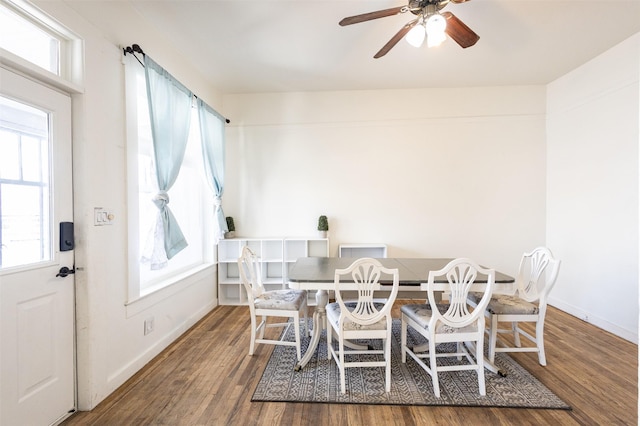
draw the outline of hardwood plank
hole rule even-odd
[[[274,347],[267,345],[258,345],[254,356],[248,356],[249,334],[248,308],[240,306],[223,306],[215,309],[117,390],[91,412],[78,412],[65,421],[63,425],[223,425],[326,424],[467,425],[471,424],[518,425],[558,424],[569,425],[602,424],[638,424],[638,346],[551,307],[548,312],[545,334],[548,366],[543,367],[538,364],[537,353],[511,353],[514,359],[574,408],[572,411],[554,410],[457,407],[425,407],[403,406],[251,402],[251,397]],[[273,328],[266,333],[275,339],[280,333]],[[397,302],[393,312],[397,318],[401,301]]]

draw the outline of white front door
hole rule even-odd
[[[73,222],[71,144],[71,106],[70,97],[0,67],[0,346],[0,425],[49,425],[57,422],[75,409],[74,328],[74,275],[57,276],[63,266],[73,270],[74,258],[70,245],[60,245],[60,222]]]

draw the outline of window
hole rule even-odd
[[[49,117],[46,112],[4,97],[0,95],[0,243],[2,248],[0,252],[0,270],[50,260],[52,255],[51,238],[51,221],[49,215],[50,200],[49,151]]]
[[[131,124],[128,139],[128,163],[129,175],[137,178],[128,180],[129,188],[130,222],[129,237],[132,254],[129,258],[130,264],[130,280],[129,297],[131,301],[151,293],[173,283],[186,274],[203,266],[213,263],[212,213],[213,209],[213,198],[204,176],[197,109],[192,108],[189,138],[185,156],[177,180],[169,191],[169,207],[176,218],[189,245],[169,260],[160,268],[152,268],[150,261],[150,248],[152,243],[158,210],[152,200],[157,192],[157,186],[153,161],[153,146],[147,99],[144,69],[131,55],[125,55],[127,79],[127,119]]]
[[[0,38],[2,47],[7,50],[57,75],[60,73],[60,54],[60,41],[51,34],[47,33],[44,29],[38,27],[30,24],[27,20],[16,13],[6,8],[0,8]]]
[[[25,66],[31,71],[36,72],[44,70],[63,80],[53,80],[56,85],[66,81],[75,84],[81,84],[83,63],[82,40],[58,23],[24,0],[0,0],[0,52],[19,68],[24,66],[16,62],[11,56],[11,54],[27,62],[35,67]],[[48,79],[47,72],[38,75]],[[79,87],[71,87],[75,92]]]

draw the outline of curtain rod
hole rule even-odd
[[[144,58],[145,54],[138,44],[133,44],[132,46],[128,46],[123,48],[123,54],[126,56],[127,53],[131,54],[144,68],[144,65],[140,60],[135,54],[135,53],[139,53],[143,55]]]
[[[130,46],[124,47],[123,50],[123,54],[126,56],[127,53],[131,54],[144,68],[144,65],[142,61],[135,55],[135,53],[139,53],[143,55],[143,57],[146,56],[144,52],[138,44],[133,44]],[[225,122],[229,125],[230,121],[228,118],[225,118]],[[195,97],[198,98],[198,96],[194,94]]]

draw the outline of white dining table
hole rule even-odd
[[[302,358],[295,367],[296,372],[301,370],[309,361],[317,349],[321,333],[326,323],[326,307],[328,303],[328,291],[334,290],[335,270],[346,268],[354,262],[356,258],[338,257],[308,257],[297,259],[288,274],[289,288],[316,291],[316,305],[313,315],[312,337],[307,350]],[[441,269],[454,259],[448,258],[379,258],[380,263],[387,268],[398,269],[399,275],[400,291],[422,291],[426,301],[427,280],[429,271]],[[496,271],[494,294],[513,294],[515,278],[500,272]],[[487,281],[486,275],[479,274],[471,290],[482,290]],[[442,277],[442,281],[435,281],[435,290],[444,292],[449,290],[446,280]],[[391,276],[382,275],[379,281],[383,291],[386,285],[391,289],[392,281]],[[491,364],[486,365],[491,371],[498,372],[497,368]],[[345,287],[349,290],[349,283],[344,283]]]

